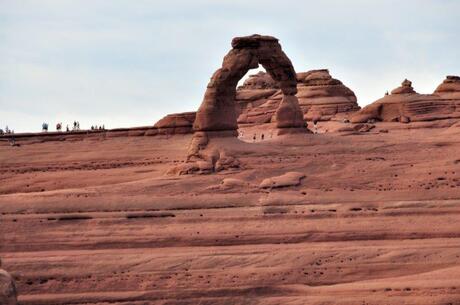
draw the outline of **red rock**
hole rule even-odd
[[[266,102],[269,97],[276,93],[279,89],[279,87],[269,74],[262,71],[256,74],[248,76],[250,77],[242,85],[237,88],[235,100],[236,100],[237,112],[239,115],[247,110],[254,107],[258,107]],[[270,116],[268,120],[269,122],[274,112],[274,109],[273,112]]]
[[[434,92],[436,94],[448,94],[453,93],[457,95],[458,96],[460,96],[460,77],[458,76],[447,76],[443,83],[438,86]]]
[[[402,82],[402,83],[400,87],[396,88],[390,92],[392,93],[390,94],[411,94],[416,93],[412,86],[412,82],[406,79]]]
[[[295,71],[289,59],[282,50],[276,38],[268,36],[254,35],[250,36],[233,38],[232,49],[225,57],[221,68],[216,71],[209,82],[203,101],[197,113],[194,125],[194,131],[207,131],[236,130],[238,112],[235,104],[237,82],[251,69],[257,68],[260,63],[276,82],[285,98],[275,118],[278,128],[297,128],[305,126],[295,95],[297,91],[297,83]],[[265,84],[261,82],[257,86]]]
[[[3,305],[16,305],[17,303],[17,295],[16,288],[14,282],[12,278],[5,270],[1,269],[0,270],[0,304]]]
[[[420,121],[430,121],[443,119],[460,118],[460,77],[448,76],[444,82],[439,86],[433,94],[418,94],[412,87],[412,83],[406,79],[401,86],[395,89],[388,95],[363,108],[351,117],[351,122],[356,123],[363,123],[370,120],[389,121],[395,121],[405,123]]]
[[[314,70],[297,74],[297,96],[301,110],[304,114],[304,119],[313,121],[328,120],[340,113],[347,113],[354,112],[360,109],[357,103],[356,97],[352,90],[345,86],[339,80],[332,78],[327,69]],[[246,103],[247,107],[242,107],[242,112],[238,119],[238,123],[265,123],[270,122],[278,106],[282,96],[279,90],[276,93],[270,96]],[[260,73],[253,76],[250,83],[258,83],[257,77],[263,83],[268,87],[271,82],[266,80],[268,74]],[[249,88],[243,90],[248,91],[255,89]],[[269,93],[267,88],[265,92]]]
[[[186,112],[180,113],[170,114],[161,119],[157,123],[153,126],[158,129],[158,134],[186,134],[192,132],[193,124],[196,116],[196,112]]]
[[[347,87],[339,80],[332,78],[327,69],[315,70],[297,74],[298,84],[298,97],[300,106],[304,114],[304,118],[308,120],[318,119],[321,120],[328,120],[339,113],[346,113],[356,111],[360,109],[354,92]]]
[[[296,186],[300,185],[302,179],[305,178],[305,174],[298,172],[289,172],[282,175],[274,177],[264,179],[258,187],[263,189],[270,188],[278,188],[283,187]]]

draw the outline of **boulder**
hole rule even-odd
[[[400,87],[398,87],[391,91],[391,94],[414,94],[416,93],[412,86],[412,82],[406,79],[402,82],[402,83]]]
[[[242,190],[247,189],[252,187],[251,184],[243,180],[235,178],[226,178],[222,180],[220,184],[214,185],[208,187],[207,190],[221,190],[225,191],[232,190]]]
[[[14,282],[12,278],[5,270],[1,269],[0,270],[0,304],[3,305],[16,305],[17,303],[17,295],[16,288]]]
[[[259,188],[266,189],[279,188],[283,187],[296,186],[300,185],[302,179],[305,178],[305,174],[298,172],[288,172],[284,174],[283,175],[269,178],[263,180],[259,186]]]

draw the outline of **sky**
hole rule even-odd
[[[384,92],[398,86],[404,78],[412,79],[415,90],[421,93],[431,93],[446,75],[460,75],[460,63],[458,55],[460,48],[460,0],[324,0],[320,1],[266,0],[166,0],[0,0],[0,128],[8,126],[16,132],[40,130],[42,122],[48,122],[53,129],[58,121],[65,125],[78,120],[83,128],[104,124],[109,128],[151,125],[168,113],[194,111],[199,107],[207,84],[213,72],[221,66],[223,56],[230,50],[232,37],[258,33],[277,37],[297,72],[326,68],[337,78],[354,91],[362,107],[383,96]]]

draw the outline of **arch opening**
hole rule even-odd
[[[218,132],[222,135],[237,136],[237,114],[235,98],[237,84],[249,70],[258,68],[260,64],[277,83],[282,92],[283,96],[274,117],[277,129],[305,129],[306,124],[296,96],[297,90],[296,74],[291,62],[283,51],[277,39],[270,36],[253,35],[244,37],[237,37],[232,40],[232,48],[224,58],[222,67],[213,74],[206,90],[203,101],[197,113],[194,125],[194,132]]]

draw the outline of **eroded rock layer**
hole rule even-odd
[[[413,121],[430,121],[444,119],[460,118],[460,77],[454,76],[447,76],[443,83],[437,88],[433,94],[420,94],[415,91],[412,86],[412,82],[408,81],[407,79],[402,82],[401,86],[393,90],[390,95],[386,95],[382,98],[367,106],[353,115],[351,121],[355,123],[363,123],[370,120],[391,121],[406,123]]]
[[[3,305],[16,305],[17,303],[17,294],[15,285],[12,277],[5,270],[1,269],[1,260],[0,263],[0,304]]]
[[[252,109],[256,107],[259,107],[265,103],[272,96],[279,90],[277,83],[272,79],[268,73],[262,71],[256,74],[251,75],[245,81],[242,86],[237,87],[236,96],[235,98],[238,116],[239,115],[244,112],[248,109]],[[270,121],[272,116],[276,110],[277,104],[273,109],[272,113],[268,119],[268,123]],[[263,122],[267,122],[267,120],[262,119]]]
[[[305,119],[315,121],[328,120],[340,113],[348,113],[356,111],[360,109],[354,92],[347,87],[340,81],[332,77],[327,69],[321,69],[301,73],[297,73],[297,97]],[[265,83],[264,92],[267,95],[260,97],[254,93],[252,99],[249,103],[242,99],[245,103],[240,102],[241,108],[241,113],[238,119],[238,123],[265,123],[270,122],[280,101],[282,96],[279,90],[273,94],[269,95],[277,87],[269,87],[273,83],[268,80],[269,76],[261,72],[248,78],[249,84]],[[245,97],[256,88],[248,87],[245,82],[245,86],[238,88],[237,97],[240,91],[244,92]]]
[[[154,127],[158,129],[158,134],[183,134],[192,133],[193,127],[193,123],[195,120],[196,112],[185,112],[183,113],[179,113],[171,114],[167,115],[156,123],[155,123]]]
[[[356,136],[330,132],[327,136],[308,134],[268,138],[253,144],[252,133],[267,133],[268,126],[242,126],[247,143],[230,137],[220,139],[241,162],[239,170],[225,170],[212,175],[192,175],[171,178],[163,173],[176,164],[182,163],[191,135],[172,137],[104,137],[81,141],[34,141],[23,138],[18,140],[19,148],[0,140],[0,254],[4,269],[14,276],[20,305],[197,305],[259,304],[264,305],[347,305],[366,304],[457,305],[460,301],[460,144],[457,133],[451,133],[448,128],[405,129],[406,125],[382,122],[373,131]],[[346,124],[341,122],[328,121],[317,125]],[[388,129],[387,134],[374,131],[382,128]],[[204,163],[201,170],[209,170]]]

